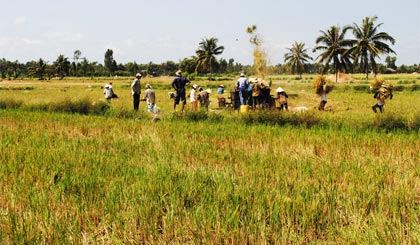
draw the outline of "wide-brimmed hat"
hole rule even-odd
[[[146,84],[146,88],[152,89],[150,88],[152,88],[150,84]]]
[[[245,75],[246,74],[242,73],[241,72],[240,77],[245,77]]]
[[[280,87],[276,89],[276,92],[279,93],[284,92],[284,89],[283,89]]]
[[[210,94],[211,94],[211,89],[206,89],[205,91]]]
[[[219,87],[224,88],[224,85],[219,85]]]
[[[195,83],[192,87],[194,88],[192,89],[197,89],[198,85],[196,84]]]
[[[136,77],[142,77],[142,76],[139,72],[138,74],[137,72]]]
[[[175,73],[176,75],[177,76],[181,76],[181,71],[179,70]]]

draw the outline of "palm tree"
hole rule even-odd
[[[292,71],[294,74],[296,70],[299,74],[300,79],[302,78],[302,74],[304,65],[308,60],[312,60],[312,59],[307,53],[307,49],[304,48],[305,44],[305,43],[301,42],[299,43],[295,41],[292,45],[292,47],[287,49],[290,51],[284,55],[284,61],[286,62],[286,66],[291,67]]]
[[[213,37],[209,39],[205,38],[199,43],[199,47],[196,51],[197,56],[196,65],[196,72],[199,68],[201,71],[213,73],[214,69],[218,64],[218,62],[215,56],[223,53],[224,49],[223,45],[222,47],[217,45],[218,39]]]
[[[31,63],[28,68],[28,73],[31,75],[35,76],[40,80],[44,80],[44,77],[46,73],[47,64],[44,60],[40,58],[36,63],[35,61],[31,62]]]
[[[346,52],[351,46],[351,41],[345,38],[345,34],[351,27],[346,25],[341,32],[339,26],[332,26],[326,31],[319,31],[323,34],[316,39],[316,44],[323,44],[316,46],[313,50],[313,52],[319,51],[323,51],[317,58],[319,63],[324,63],[322,74],[328,70],[330,62],[332,61],[334,66],[334,70],[336,77],[336,83],[338,79],[338,71],[343,68],[347,70],[349,65],[351,64],[350,60],[351,58],[350,54]]]
[[[354,62],[356,65],[359,61],[366,74],[366,79],[368,78],[369,70],[369,63],[370,63],[374,74],[376,75],[378,70],[375,60],[381,54],[385,54],[392,53],[397,54],[383,41],[388,41],[395,45],[395,39],[391,36],[384,32],[378,32],[378,28],[384,23],[381,23],[375,26],[374,23],[378,17],[374,16],[372,17],[367,17],[362,20],[362,25],[358,26],[355,22],[351,27],[351,28],[356,39],[351,41],[353,46],[348,52],[354,56]]]
[[[66,74],[68,74],[69,69],[70,67],[70,63],[67,57],[64,57],[64,55],[59,55],[57,59],[54,63],[55,67],[57,73],[61,80],[62,79],[63,79]]]

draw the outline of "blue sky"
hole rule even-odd
[[[70,1],[54,0],[0,0],[1,11],[0,34],[0,58],[24,62],[42,58],[52,63],[61,53],[72,59],[74,51],[78,49],[88,60],[103,63],[105,51],[111,48],[114,52],[114,58],[119,64],[134,61],[141,63],[153,62],[160,63],[170,60],[177,62],[184,58],[194,55],[200,41],[204,38],[214,37],[219,39],[218,44],[225,46],[225,51],[219,58],[232,59],[243,64],[252,64],[252,47],[249,42],[249,36],[245,31],[247,26],[256,24],[259,35],[263,38],[263,46],[267,53],[270,64],[284,63],[283,55],[294,41],[304,42],[314,59],[318,54],[312,52],[316,39],[320,34],[320,30],[326,30],[333,25],[361,24],[363,18],[369,16],[378,16],[377,24],[383,23],[380,30],[388,33],[396,39],[396,44],[392,47],[397,54],[397,65],[405,65],[420,64],[420,0],[393,1],[389,0],[355,0],[351,1],[323,0],[314,1],[310,0],[215,0],[211,1],[191,0],[158,0],[140,1],[123,0],[115,1],[101,0],[74,0]],[[380,63],[384,63],[385,57],[381,57]]]

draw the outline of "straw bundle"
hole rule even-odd
[[[378,76],[378,77],[374,78],[376,79],[370,83],[370,89],[373,93],[380,92],[388,95],[387,97],[392,93],[393,89],[393,87],[389,80],[385,80],[384,78]]]
[[[377,91],[381,88],[382,84],[386,81],[381,77],[377,76],[374,80],[370,82],[370,90],[374,93],[379,92]]]
[[[332,86],[334,85],[329,84],[327,79],[323,76],[318,76],[314,79],[313,86],[315,90],[316,94],[321,95],[324,93],[328,94],[328,93],[332,91],[334,87]]]

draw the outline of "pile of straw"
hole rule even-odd
[[[318,76],[314,79],[313,86],[315,90],[316,94],[321,95],[324,93],[328,94],[328,93],[332,91],[334,87],[333,85],[329,84],[329,81],[323,76]]]

